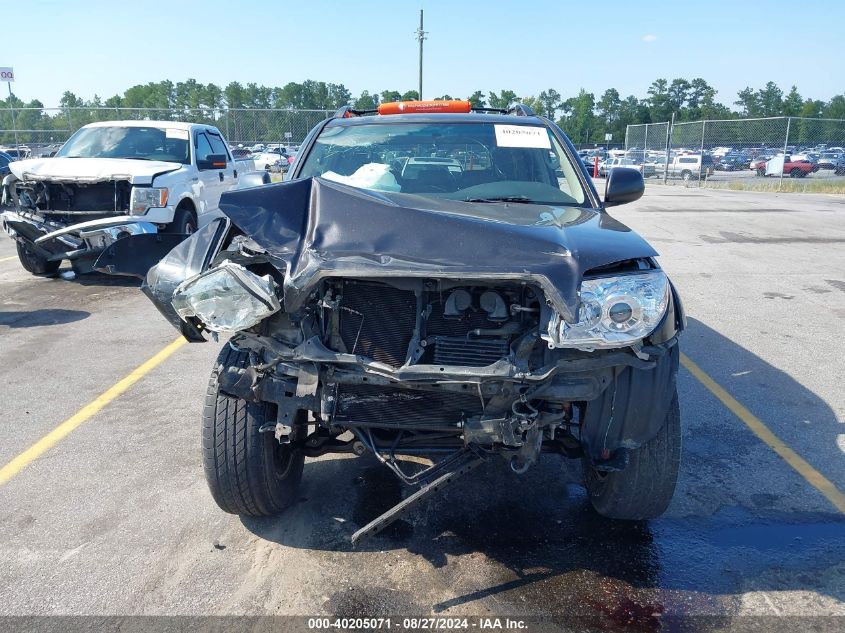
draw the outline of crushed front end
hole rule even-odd
[[[456,215],[409,206],[410,198],[366,193],[338,184],[312,179],[226,194],[221,207],[228,218],[213,222],[174,249],[147,274],[143,289],[163,314],[191,340],[230,335],[227,345],[249,361],[221,368],[216,377],[218,391],[243,401],[272,404],[276,417],[261,428],[290,449],[311,457],[329,453],[372,453],[406,482],[430,491],[492,457],[501,457],[514,473],[523,473],[546,452],[582,459],[596,472],[618,472],[627,466],[629,453],[655,437],[672,403],[678,360],[677,337],[685,321],[676,293],[645,243],[603,213],[587,209],[539,211],[558,219],[552,224],[506,224],[484,218],[490,206],[479,205]],[[399,455],[429,456],[434,464],[424,471],[411,470]],[[364,535],[380,529],[405,506],[363,530]]]
[[[128,176],[111,179],[82,180],[39,177],[24,173],[20,178],[14,175],[7,176],[3,184],[3,202],[8,208],[0,214],[0,223],[5,231],[32,253],[47,261],[72,260],[77,268],[89,270],[97,255],[118,239],[130,235],[158,232],[156,226],[130,214],[133,187]]]

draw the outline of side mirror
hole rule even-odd
[[[227,156],[224,154],[211,154],[206,156],[206,160],[197,160],[197,169],[202,170],[222,169],[226,168],[227,162]]]
[[[645,187],[643,177],[639,170],[631,168],[621,167],[614,167],[608,171],[604,200],[605,207],[615,206],[635,201],[643,195]]]

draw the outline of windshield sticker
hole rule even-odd
[[[175,139],[188,140],[189,134],[187,130],[172,128],[166,128],[166,138]]]
[[[551,149],[551,143],[545,127],[514,125],[494,124],[497,147],[526,148],[534,148]]]

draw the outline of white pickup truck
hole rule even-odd
[[[110,121],[90,124],[79,129],[53,157],[18,161],[10,164],[10,174],[3,179],[3,210],[0,216],[1,227],[17,242],[18,256],[24,268],[35,275],[55,275],[63,259],[70,260],[76,273],[90,272],[100,254],[117,240],[128,235],[147,234],[170,234],[156,239],[176,240],[194,231],[216,213],[222,193],[233,188],[258,185],[269,181],[269,175],[256,171],[252,160],[234,161],[222,134],[213,126],[167,121]]]

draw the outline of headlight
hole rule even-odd
[[[599,348],[614,348],[628,346],[649,335],[659,324],[667,308],[669,287],[667,276],[661,271],[584,280],[581,286],[581,305],[578,324],[567,323],[556,314],[550,319],[546,334],[542,335],[551,348],[576,348],[589,351]]]
[[[130,200],[130,214],[136,215],[143,214],[150,208],[158,208],[167,206],[168,196],[168,188],[136,187],[132,188]]]
[[[270,276],[259,277],[242,266],[226,260],[218,267],[183,282],[174,291],[172,305],[181,318],[196,316],[210,331],[221,332],[234,332],[249,328],[280,309],[280,303],[275,293],[276,285]]]

